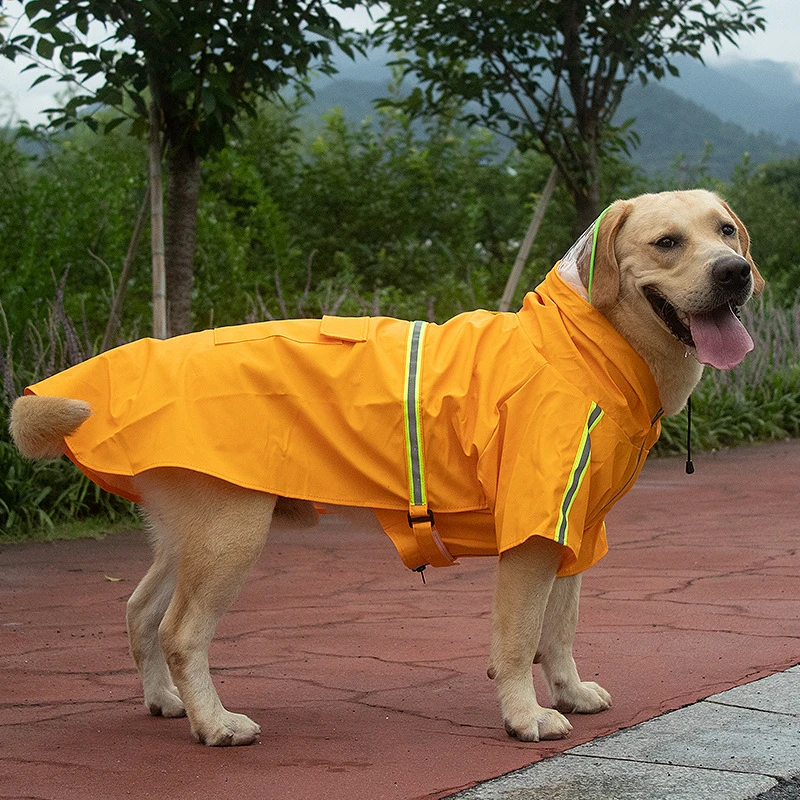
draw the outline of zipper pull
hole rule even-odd
[[[695,469],[692,459],[691,450],[691,432],[692,410],[692,398],[690,394],[687,400],[687,457],[685,469],[686,473],[690,475],[694,473]]]

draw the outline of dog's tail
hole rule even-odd
[[[58,397],[42,396],[24,396],[17,399],[12,408],[9,427],[12,438],[20,453],[27,458],[56,458],[64,452],[64,438],[74,432],[91,414],[91,407],[84,401]]]

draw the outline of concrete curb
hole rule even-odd
[[[544,797],[553,800],[650,800],[657,797],[672,800],[705,800],[709,798],[774,800],[800,797],[800,784],[790,779],[800,773],[800,666],[710,697],[705,700],[569,750],[560,755],[451,796],[460,800],[531,800]]]

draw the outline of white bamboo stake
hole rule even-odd
[[[162,167],[160,127],[161,128],[160,112],[155,102],[151,102],[149,113],[149,155],[150,177],[151,232],[153,307],[153,338],[165,339],[168,337],[167,322],[165,259],[163,211]]]
[[[527,231],[517,255],[498,307],[501,312],[508,311],[530,251],[537,234],[557,181],[558,171],[554,165],[543,189]]]
[[[141,233],[144,227],[147,209],[150,204],[150,188],[148,185],[139,210],[120,276],[100,349],[104,353],[110,346],[112,338],[120,324],[122,309],[127,291],[127,285],[132,269]]]

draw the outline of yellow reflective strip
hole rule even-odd
[[[403,386],[403,402],[404,432],[406,447],[407,468],[409,491],[409,495],[413,500],[413,491],[414,482],[413,469],[412,446],[410,434],[409,415],[408,391],[411,363],[410,357],[414,332],[414,326],[411,322],[409,329],[406,352],[405,374]]]
[[[407,465],[409,484],[409,505],[413,506],[426,506],[426,489],[422,451],[422,437],[420,391],[422,352],[426,323],[419,321],[411,323],[407,345],[403,404],[404,412],[404,428],[406,444]]]
[[[416,412],[416,454],[418,461],[419,485],[421,491],[420,504],[427,505],[426,481],[424,463],[421,418],[422,412],[420,399],[422,359],[422,351],[426,329],[426,325],[423,323],[420,328],[419,337],[417,346],[416,373],[414,377],[415,391],[414,396]]]
[[[555,541],[565,546],[568,539],[569,515],[588,469],[590,463],[591,447],[590,433],[598,423],[603,414],[602,410],[596,404],[592,403],[572,467],[565,491],[560,504],[559,515],[554,536]]]
[[[604,412],[593,402],[587,422],[587,430],[589,434],[599,422],[602,417]]]

